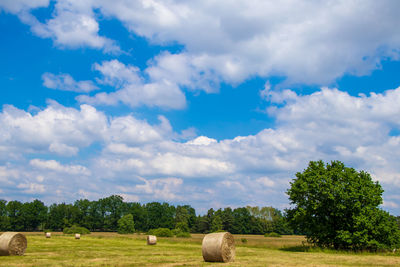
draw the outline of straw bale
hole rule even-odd
[[[0,237],[0,256],[18,255],[22,255],[24,254],[27,247],[27,241],[26,237],[22,234],[17,232],[4,232]]]
[[[147,238],[147,245],[156,245],[157,241],[157,237],[153,235],[148,235]]]
[[[75,234],[75,239],[80,239],[80,236],[82,236],[78,233]]]
[[[46,233],[46,238],[51,238],[51,233],[49,232]]]
[[[233,235],[228,232],[222,232],[220,233],[213,233],[205,235],[202,242],[202,253],[204,261],[209,262],[229,262],[234,261],[235,255],[235,247]]]

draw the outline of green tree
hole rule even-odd
[[[31,202],[27,202],[22,205],[21,211],[21,215],[24,226],[24,230],[27,231],[32,231],[37,230],[39,226],[45,222],[47,216],[47,212],[48,210],[44,203],[36,199],[37,200],[35,200]]]
[[[191,231],[194,226],[196,222],[196,218],[195,209],[193,208],[189,205],[185,205],[181,206],[179,204],[176,208],[176,212],[175,219],[176,225],[182,225],[182,223],[187,225],[187,226]],[[180,228],[176,226],[175,226],[175,228]],[[185,231],[188,232],[190,231]]]
[[[118,220],[118,233],[123,234],[134,233],[135,229],[134,226],[134,222],[132,214],[127,214]]]
[[[146,203],[146,208],[148,216],[148,228],[151,229],[162,228],[166,228],[173,229],[175,226],[175,207],[166,203],[161,204],[157,202]]]
[[[247,208],[243,207],[241,208],[237,208],[233,210],[234,223],[233,224],[232,229],[232,233],[237,234],[250,234],[251,232],[251,224],[252,222],[250,213]]]
[[[24,221],[22,215],[23,204],[21,202],[17,201],[9,201],[6,206],[7,213],[8,215],[10,228],[8,229],[15,231],[20,231],[24,230]]]
[[[382,201],[383,188],[377,182],[373,182],[370,175],[363,171],[358,172],[352,168],[345,167],[342,162],[334,161],[329,164],[325,164],[321,161],[311,161],[306,169],[302,173],[298,172],[291,183],[291,187],[287,192],[291,203],[294,207],[287,211],[287,217],[294,229],[299,229],[305,233],[309,241],[321,247],[332,247],[336,249],[367,249],[374,250],[382,248],[392,248],[400,246],[400,232],[395,226],[395,218],[378,208]]]
[[[117,195],[113,195],[106,198],[100,199],[99,201],[103,218],[103,225],[104,229],[109,231],[113,231],[117,230],[118,225],[118,221],[121,217],[123,212],[123,199],[121,196]]]
[[[223,229],[229,232],[232,232],[233,230],[234,218],[232,209],[230,207],[226,207],[222,212],[221,218],[223,223]]]
[[[215,215],[213,218],[211,225],[211,232],[217,232],[222,230],[223,228],[223,223],[220,215]]]
[[[93,223],[92,223],[89,211],[91,203],[89,200],[85,199],[79,199],[81,200],[77,200],[74,202],[74,206],[76,211],[74,214],[74,222],[79,225],[88,229],[92,229],[93,231]]]
[[[7,210],[6,205],[7,207],[7,201],[5,200],[0,200],[0,231],[6,231],[10,229],[10,225],[9,218],[7,215]]]
[[[135,225],[136,230],[140,231],[145,232],[149,230],[147,222],[147,211],[144,206],[143,206],[139,203],[127,203],[127,205],[128,213],[132,214]]]
[[[71,204],[68,204],[63,203],[59,204],[52,204],[49,208],[49,213],[47,218],[46,227],[46,228],[59,231],[64,229],[66,227],[71,227],[74,223],[73,216],[74,212],[72,211],[76,208]]]

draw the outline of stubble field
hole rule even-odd
[[[327,250],[309,249],[303,246],[305,239],[299,236],[284,236],[280,238],[275,238],[253,235],[235,235],[236,251],[236,260],[232,263],[207,263],[203,261],[201,250],[201,242],[204,235],[194,233],[191,238],[158,238],[157,246],[146,246],[146,235],[121,235],[114,233],[93,233],[89,235],[82,236],[80,240],[75,240],[73,236],[60,233],[52,233],[52,238],[46,239],[43,233],[24,233],[28,240],[28,247],[24,256],[6,256],[0,257],[0,266],[400,266],[400,253],[364,253],[342,252]]]

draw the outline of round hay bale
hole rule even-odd
[[[76,235],[75,233],[75,239],[80,239],[80,235],[81,236],[78,232]]]
[[[156,245],[157,241],[157,237],[153,235],[148,235],[147,238],[147,245]]]
[[[235,247],[233,235],[228,232],[222,232],[220,233],[213,233],[205,235],[202,242],[202,253],[204,261],[209,262],[229,262],[234,261],[235,255]]]
[[[27,241],[26,237],[22,234],[17,232],[4,232],[0,237],[0,256],[18,255],[22,255],[24,254],[27,247]]]
[[[47,232],[45,236],[47,237],[45,238],[51,238],[51,233],[49,232]]]

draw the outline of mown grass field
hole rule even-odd
[[[43,233],[25,233],[28,240],[28,247],[24,256],[6,256],[0,257],[0,266],[400,266],[400,253],[366,253],[338,252],[329,250],[305,249],[302,245],[305,238],[297,236],[284,236],[280,238],[274,238],[251,235],[235,235],[236,249],[236,260],[232,263],[205,263],[202,258],[201,247],[201,242],[204,235],[195,234],[190,238],[158,238],[157,246],[146,246],[146,235],[121,235],[114,233],[93,233],[89,235],[82,236],[80,240],[75,240],[73,236],[60,233],[52,233],[51,239],[46,239]],[[244,237],[248,242],[243,242]]]

